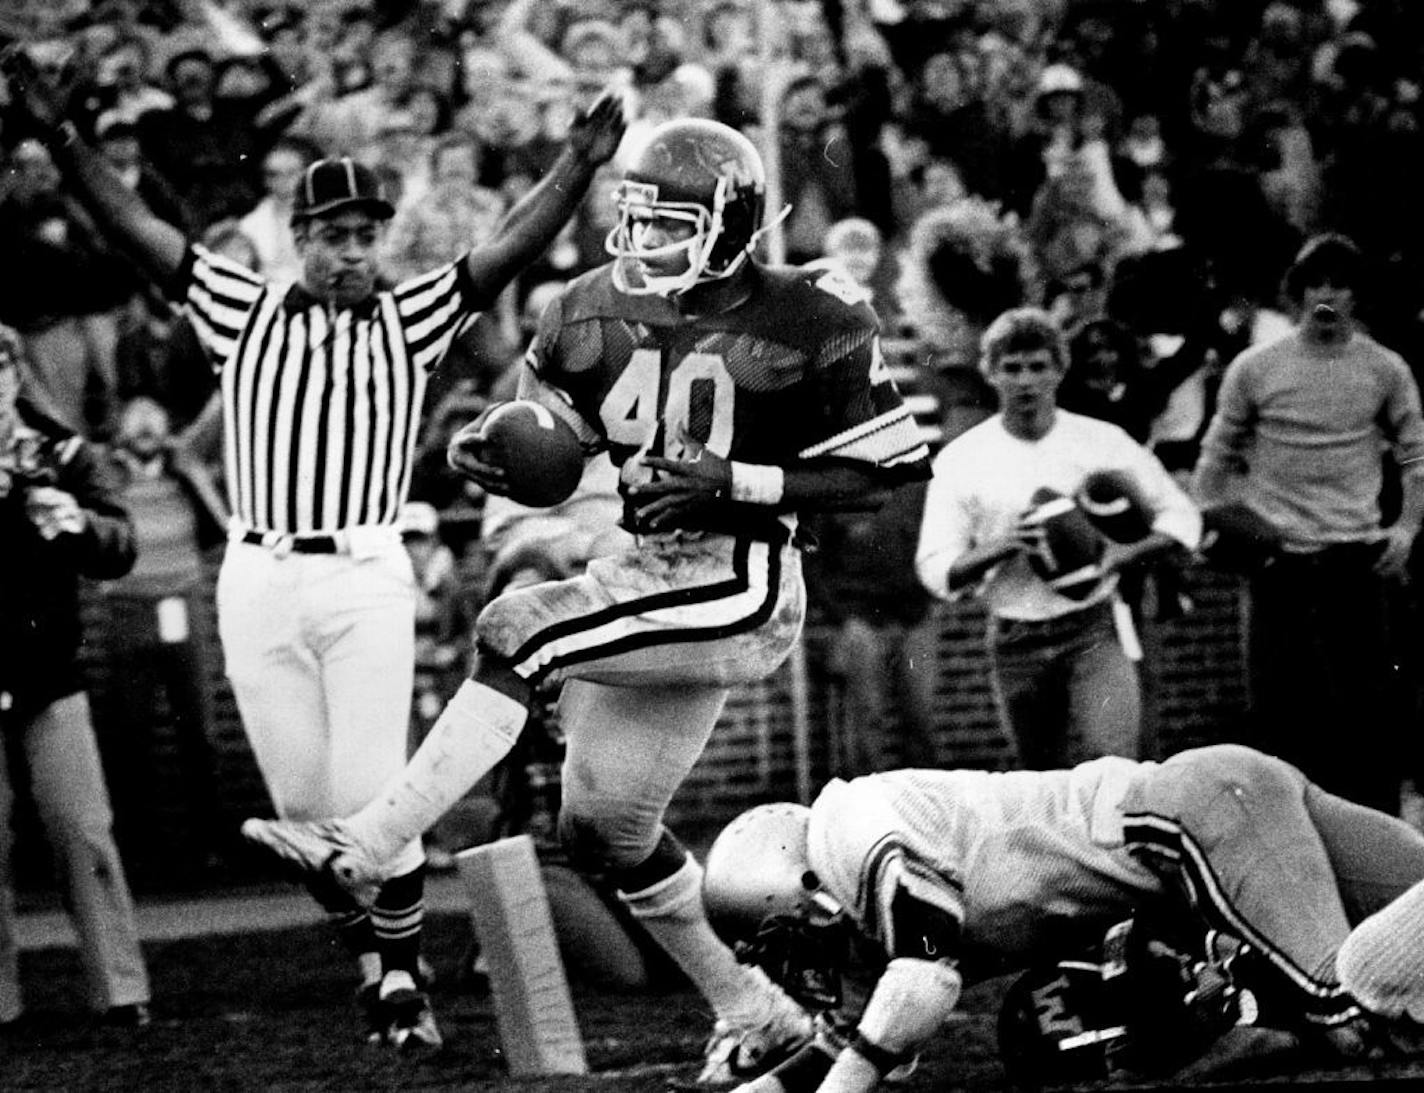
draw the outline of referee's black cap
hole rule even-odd
[[[385,194],[384,187],[373,171],[348,157],[331,157],[316,161],[307,168],[297,185],[290,221],[295,224],[350,208],[360,208],[377,220],[391,219],[395,210]]]

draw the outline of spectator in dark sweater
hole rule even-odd
[[[938,614],[931,610],[934,602],[915,576],[914,559],[925,496],[924,482],[896,489],[887,503],[875,512],[821,514],[810,523],[820,548],[806,558],[806,578],[812,619],[829,627],[825,651],[826,668],[835,690],[829,717],[834,773],[847,777],[900,767],[938,766],[934,701],[937,662]]]

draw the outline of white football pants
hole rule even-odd
[[[230,541],[218,580],[219,629],[229,677],[250,746],[280,818],[302,820],[348,815],[368,803],[407,760],[410,710],[414,679],[414,578],[408,554],[398,538],[365,558],[342,554],[279,554],[260,546]],[[424,861],[420,843],[414,840],[392,862],[393,876],[408,872]]]

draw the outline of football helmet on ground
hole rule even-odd
[[[786,802],[759,805],[742,813],[719,834],[707,853],[703,883],[704,902],[709,919],[721,929],[744,938],[753,935],[769,916],[795,916],[802,912],[818,883],[808,861],[807,836],[811,812],[807,806]]]
[[[837,901],[823,890],[808,861],[807,835],[811,809],[795,803],[773,803],[753,807],[729,824],[713,843],[706,860],[703,885],[703,903],[714,928],[732,946],[741,962],[758,966],[801,1005],[817,1013],[835,1008],[842,1003],[841,975],[850,959],[853,927]]]
[[[668,122],[655,129],[634,156],[614,194],[619,218],[605,241],[606,250],[617,259],[612,272],[618,290],[635,295],[673,295],[700,283],[727,278],[741,267],[761,234],[767,182],[761,158],[752,142],[737,130],[712,120],[688,118]],[[659,220],[692,226],[689,237],[666,243],[648,240],[650,226]],[[685,254],[685,268],[675,261]]]

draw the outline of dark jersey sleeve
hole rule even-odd
[[[921,479],[928,476],[929,450],[914,419],[896,387],[882,351],[877,320],[861,289],[837,270],[802,271],[806,279],[800,292],[818,330],[824,331],[808,364],[809,405],[820,413],[822,437],[798,453],[799,460],[846,460],[880,469],[890,481]]]

